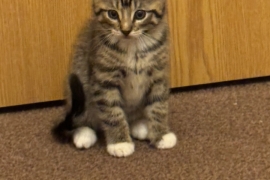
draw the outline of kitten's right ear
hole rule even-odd
[[[104,2],[103,2],[100,0],[92,0],[92,4],[93,10],[96,15],[98,15],[104,10],[106,6],[105,6]]]

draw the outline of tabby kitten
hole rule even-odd
[[[97,141],[96,130],[102,130],[106,138],[107,146],[107,150],[109,154],[117,157],[125,157],[131,155],[134,151],[135,147],[131,137],[141,140],[147,140],[157,148],[162,149],[172,148],[176,143],[177,139],[174,133],[170,131],[167,123],[168,115],[168,104],[169,92],[168,71],[169,35],[167,21],[166,0],[93,0],[93,17],[87,24],[80,35],[76,45],[73,60],[72,68],[70,73],[67,91],[67,113],[64,121],[53,129],[54,135],[59,139],[63,141],[72,140],[76,147],[81,149],[90,148]]]

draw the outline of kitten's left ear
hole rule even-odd
[[[152,4],[151,2],[150,8],[156,10],[159,15],[163,15],[165,13],[166,5],[166,3],[167,5],[166,0],[154,0]]]

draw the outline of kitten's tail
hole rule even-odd
[[[71,142],[74,128],[73,123],[74,117],[81,115],[85,110],[85,96],[82,84],[77,75],[73,74],[71,74],[69,78],[69,83],[71,94],[71,109],[66,115],[64,121],[61,122],[52,129],[52,133],[56,140],[62,143],[66,143]]]

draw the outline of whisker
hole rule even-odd
[[[101,46],[102,46],[102,45],[107,39],[107,38],[111,36],[111,34],[102,34],[98,36],[97,36],[90,40],[94,41],[95,39],[95,44],[96,42],[95,46],[91,47],[90,53],[91,53],[97,49]],[[98,38],[100,41],[97,41]],[[104,35],[106,36],[103,36]]]
[[[143,50],[148,47],[147,46],[147,45],[145,40],[140,36],[139,39],[140,45],[143,47],[138,47]]]
[[[161,41],[153,37],[146,33],[142,33],[144,36],[152,40],[157,42],[161,42]]]

